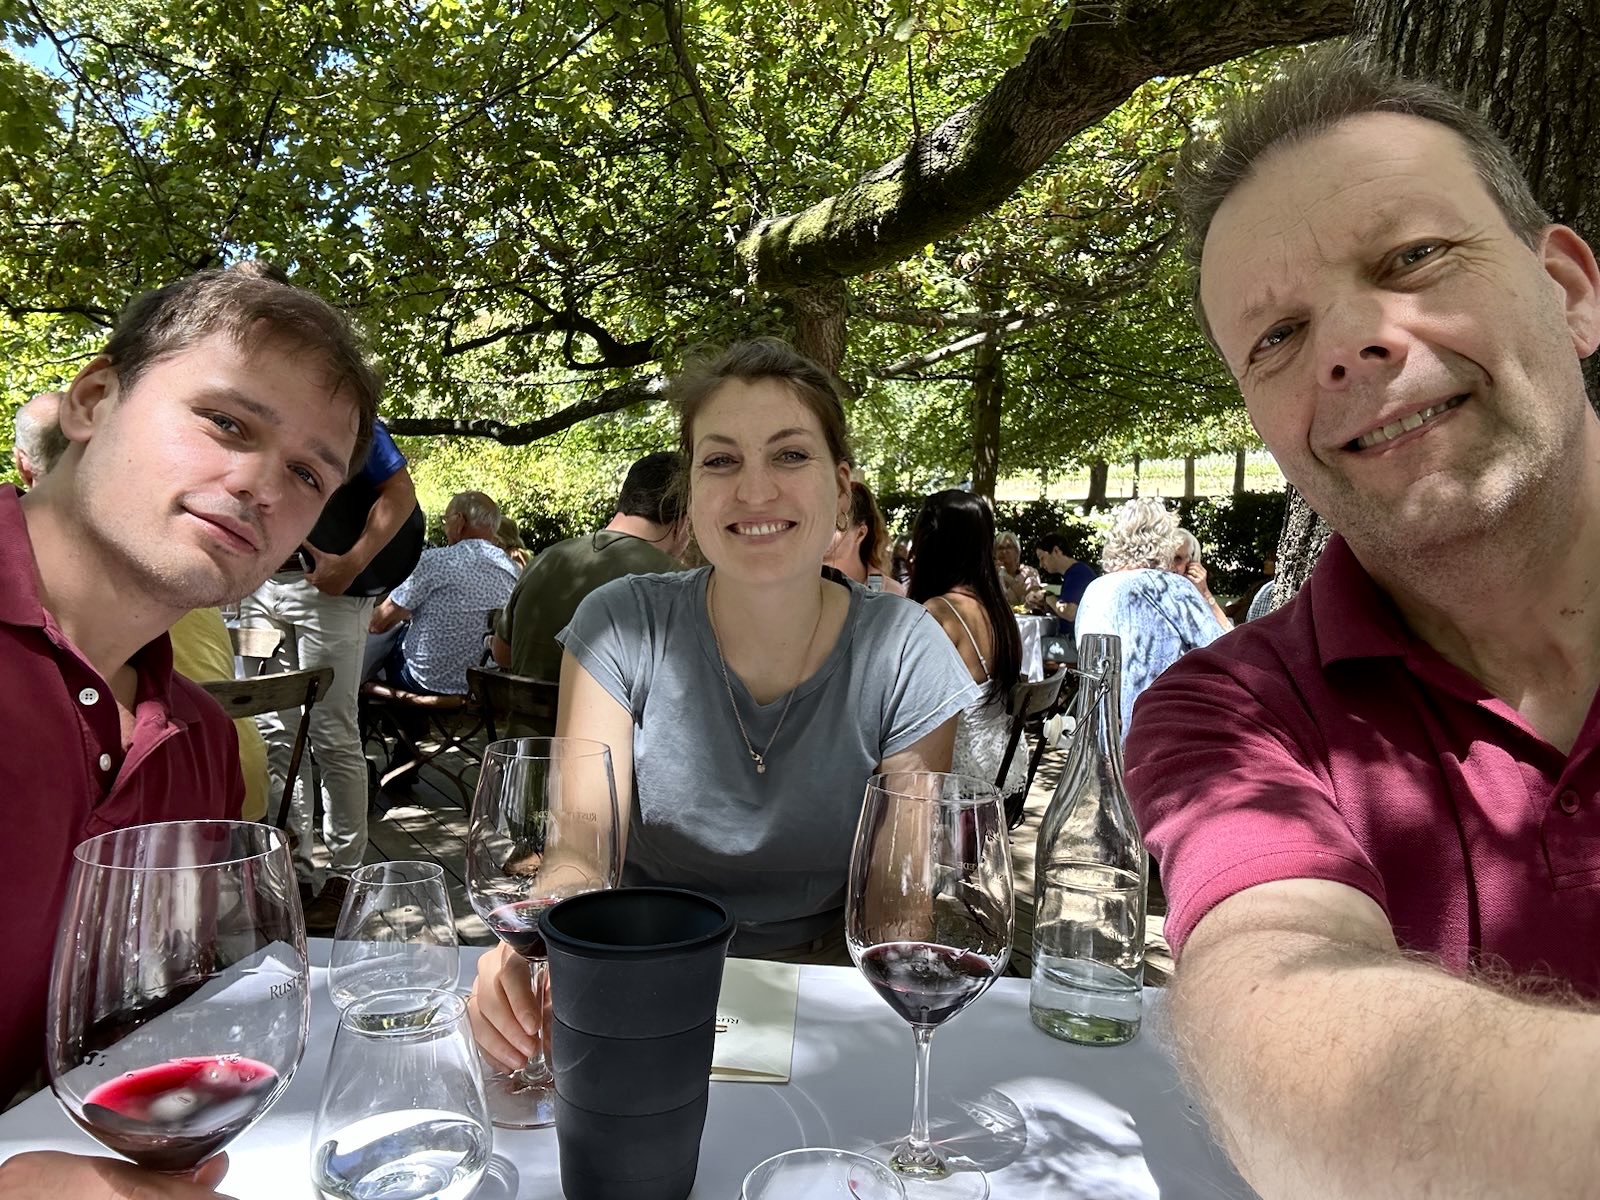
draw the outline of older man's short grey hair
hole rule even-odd
[[[449,502],[446,509],[446,517],[454,514],[460,518],[466,528],[481,531],[491,539],[497,531],[501,516],[500,508],[488,495],[477,491],[467,491],[456,494]]]
[[[1105,539],[1101,563],[1104,572],[1141,568],[1165,569],[1169,564],[1177,542],[1177,516],[1168,510],[1158,498],[1136,498],[1125,503],[1114,515],[1113,524]]]
[[[53,469],[70,446],[70,442],[62,431],[56,415],[62,393],[41,393],[17,409],[14,420],[14,442],[36,477],[41,477]],[[41,408],[48,412],[49,416],[41,415]]]

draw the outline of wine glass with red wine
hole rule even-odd
[[[197,821],[154,824],[105,833],[78,845],[53,963],[46,1057],[52,1088],[69,1117],[101,1143],[146,1168],[169,1173],[189,1172],[221,1150],[263,1114],[286,1088],[303,1054],[309,1019],[309,976],[303,923],[289,846],[281,831],[255,822]]]
[[[545,944],[538,927],[539,914],[559,901],[578,894],[616,886],[621,868],[618,811],[609,750],[603,743],[579,738],[521,738],[495,742],[487,748],[474,798],[467,842],[467,889],[475,910],[494,933],[529,964],[536,1003],[544,1016],[534,1055],[518,1072],[502,1072],[485,1060],[484,1087],[493,1124],[506,1128],[531,1128],[554,1124],[554,1078],[546,1056],[551,1020]]]
[[[877,775],[869,779],[850,864],[846,903],[846,937],[851,955],[863,975],[889,1006],[912,1026],[917,1056],[911,1133],[884,1149],[888,1164],[904,1182],[908,1197],[932,1200],[983,1200],[990,1191],[983,1171],[947,1161],[930,1139],[928,1120],[929,1055],[933,1031],[979,997],[1003,971],[1009,958],[1014,928],[1013,883],[1003,803],[995,786],[951,773],[906,773]]]

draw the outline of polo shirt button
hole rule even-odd
[[[1560,793],[1558,800],[1559,805],[1563,812],[1570,814],[1576,813],[1580,807],[1580,799],[1575,791],[1568,789]]]
[[[102,771],[106,771],[110,769],[112,765],[112,760],[110,754],[102,754],[99,758],[98,763],[99,767]]]
[[[97,690],[91,687],[86,687],[79,692],[78,697],[81,704],[87,706],[91,706],[98,702],[99,698],[99,694]]]

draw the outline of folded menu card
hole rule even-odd
[[[711,1075],[712,1080],[781,1083],[790,1080],[800,966],[795,964],[731,958],[726,961],[717,1009],[717,1035]]]

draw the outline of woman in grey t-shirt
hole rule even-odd
[[[683,885],[712,894],[728,905],[739,922],[733,952],[761,956],[798,956],[834,938],[842,920],[844,880],[866,780],[875,770],[949,770],[956,715],[978,695],[951,642],[923,609],[899,597],[870,592],[821,567],[834,532],[849,521],[849,447],[837,387],[826,373],[774,338],[743,343],[680,378],[677,385],[690,521],[707,568],[673,575],[628,577],[588,596],[564,631],[558,734],[599,739],[612,747],[618,793],[628,804],[625,881]],[[505,952],[486,953],[474,997],[475,1030],[486,1050],[510,1064],[529,1046],[513,1011],[535,1028],[524,969],[504,970]]]

